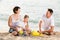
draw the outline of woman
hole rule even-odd
[[[8,25],[10,28],[9,32],[12,33],[14,34],[12,35],[17,35],[18,31],[17,27],[18,29],[18,26],[17,25],[21,19],[20,14],[19,16],[20,12],[20,7],[17,6],[13,8],[13,10],[14,14],[11,15],[8,20]]]

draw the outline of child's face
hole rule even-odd
[[[51,11],[47,11],[46,16],[48,18],[50,18],[52,14],[49,12]]]
[[[30,18],[24,18],[24,21],[27,22],[28,22],[28,19]]]

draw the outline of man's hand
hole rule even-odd
[[[52,32],[53,32],[54,28],[52,25],[51,28],[47,31]]]

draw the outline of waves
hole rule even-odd
[[[10,15],[4,14],[0,14],[0,20],[2,20],[7,21],[9,16]]]
[[[0,14],[0,20],[4,21],[8,21],[8,19],[10,15],[6,14]],[[34,23],[38,23],[38,18],[36,16],[35,18],[31,17],[29,20],[29,22]]]

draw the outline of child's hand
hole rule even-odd
[[[43,33],[41,32],[43,31],[39,30],[40,33]]]

